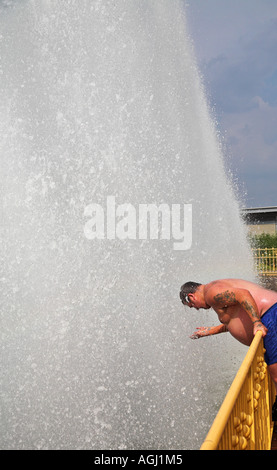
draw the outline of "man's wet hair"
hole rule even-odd
[[[187,303],[189,302],[188,295],[196,292],[196,291],[202,284],[196,282],[190,281],[188,282],[187,282],[181,286],[180,294],[180,298],[182,302],[183,303]]]

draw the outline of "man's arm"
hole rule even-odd
[[[267,332],[267,330],[260,320],[260,316],[259,314],[257,305],[252,295],[248,290],[239,288],[229,288],[225,290],[218,287],[211,288],[207,293],[207,296],[209,300],[209,304],[216,309],[230,307],[236,305],[238,302],[248,315],[253,325],[253,334],[255,335],[257,331],[262,330],[264,337]]]
[[[220,333],[227,332],[228,330],[226,326],[227,325],[220,325],[218,326],[204,327],[200,327],[196,329],[196,331],[189,337],[192,339],[196,339],[207,336],[215,335]]]

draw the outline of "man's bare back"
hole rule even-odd
[[[214,309],[218,316],[220,322],[226,326],[228,331],[238,340],[243,344],[250,345],[253,339],[253,322],[257,322],[268,309],[277,302],[277,292],[271,291],[251,282],[238,279],[225,279],[212,282],[204,286],[204,298],[207,304]],[[257,310],[251,309],[251,298],[247,299],[247,291],[250,293],[256,305]],[[241,300],[239,294],[244,295],[244,300]],[[242,302],[243,306],[239,302],[239,300]]]

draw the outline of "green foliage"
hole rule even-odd
[[[256,249],[259,248],[263,249],[266,248],[277,248],[277,234],[273,234],[264,233],[257,235],[250,234],[249,236],[251,247]]]

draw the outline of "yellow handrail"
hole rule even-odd
[[[259,331],[255,336],[243,362],[227,394],[208,434],[200,449],[203,450],[238,450],[247,449],[251,450],[266,449],[270,449],[273,429],[273,424],[271,420],[271,409],[273,401],[274,392],[272,382],[267,372],[267,366],[264,360],[264,353],[262,337],[262,332]]]

